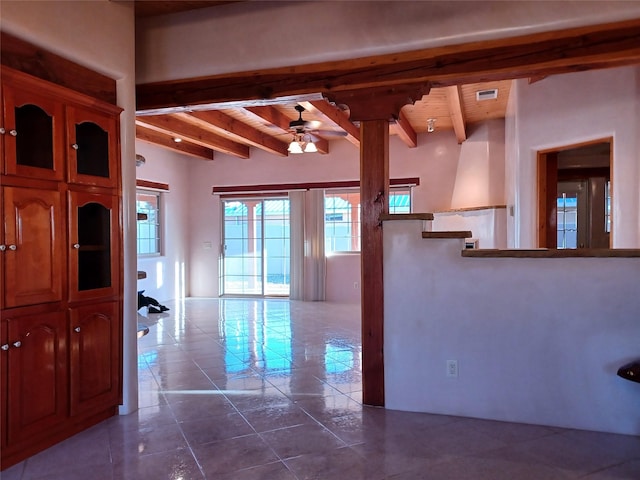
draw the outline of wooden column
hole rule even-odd
[[[361,294],[363,367],[363,403],[370,405],[383,406],[385,402],[384,389],[384,358],[383,354],[384,336],[383,236],[382,225],[380,221],[380,215],[388,212],[389,176],[389,121],[385,120],[369,120],[361,122],[360,174],[361,190]]]
[[[429,93],[429,86],[424,84],[412,84],[378,88],[369,88],[327,93],[331,101],[349,106],[351,121],[360,121],[360,153],[361,249],[361,269],[362,362],[363,403],[375,406],[385,406],[384,362],[384,321],[383,248],[383,233],[380,215],[388,212],[389,176],[389,120],[398,119],[401,107],[411,103]]]

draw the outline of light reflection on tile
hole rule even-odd
[[[136,413],[111,419],[1,473],[3,480],[49,478],[95,478],[119,480],[168,478],[173,480],[222,479],[244,480],[261,478],[290,480],[338,478],[359,479],[460,479],[539,478],[640,479],[640,438],[445,416],[392,411],[362,405],[362,379],[360,329],[360,314],[358,306],[270,299],[189,299],[167,305],[172,309],[166,314],[149,316],[150,333],[138,341],[139,409]]]

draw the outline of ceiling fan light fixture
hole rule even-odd
[[[429,118],[427,122],[427,132],[429,133],[433,133],[435,130],[435,123],[436,119],[434,118]]]
[[[315,153],[318,151],[316,145],[311,141],[305,145],[304,150],[305,153]]]
[[[304,153],[303,147],[296,137],[294,137],[288,148],[288,152],[292,154],[299,154]]]

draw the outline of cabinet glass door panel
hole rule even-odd
[[[71,301],[115,295],[117,291],[117,275],[119,258],[117,233],[118,223],[118,197],[100,194],[93,194],[73,191],[69,193],[71,210],[70,241],[69,270],[69,293]]]
[[[115,187],[117,183],[117,128],[116,117],[109,115],[74,107],[67,107],[67,130],[69,137],[68,160],[68,171],[69,181],[73,183],[107,187]]]
[[[79,257],[78,266],[78,291],[111,287],[111,272],[110,257],[111,247],[110,242],[111,222],[109,209],[98,203],[89,203],[78,208],[78,240],[79,246],[78,253]]]
[[[16,163],[20,165],[48,169],[52,170],[54,166],[53,151],[53,118],[36,105],[27,104],[23,106],[15,108],[16,131],[20,133],[16,135]]]
[[[62,103],[50,98],[40,97],[32,93],[23,91],[11,85],[5,85],[3,89],[4,111],[5,115],[4,124],[6,132],[4,136],[6,164],[6,173],[15,175],[47,179],[62,180],[63,176],[64,145],[64,111]]]
[[[77,163],[77,171],[79,174],[96,176],[105,178],[109,178],[110,174],[109,167],[109,139],[108,132],[104,130],[97,124],[90,122],[86,122],[76,125]]]

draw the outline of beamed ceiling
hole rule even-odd
[[[359,148],[359,120],[366,120],[368,114],[380,118],[390,118],[390,135],[396,135],[410,148],[417,146],[417,135],[426,131],[430,119],[434,119],[435,132],[453,130],[459,142],[463,142],[473,125],[487,120],[504,118],[512,80],[525,77],[531,82],[543,81],[547,76],[599,68],[607,68],[640,63],[640,20],[511,38],[352,60],[201,78],[137,85],[137,139],[210,161],[218,151],[241,158],[250,158],[253,149],[260,149],[275,155],[288,156],[287,147],[293,136],[289,129],[289,122],[298,118],[297,105],[304,107],[303,119],[313,125],[313,138],[321,154],[327,154],[334,142],[348,142]],[[141,17],[230,2],[148,2],[136,2],[136,14]],[[372,106],[381,95],[397,97],[402,108],[387,112],[372,112]],[[497,98],[477,99],[477,92],[496,89]],[[429,136],[421,136],[419,141],[428,141]]]

